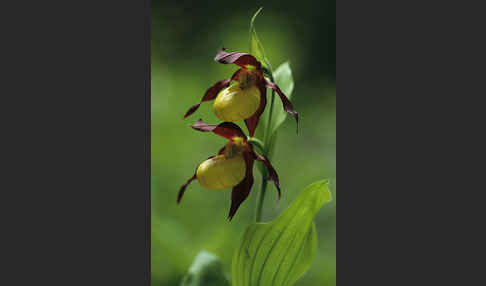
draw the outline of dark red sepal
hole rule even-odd
[[[177,199],[177,204],[179,204],[181,200],[186,188],[192,181],[196,179],[196,173],[180,188]]]
[[[262,68],[261,67],[261,63],[253,56],[247,53],[235,52],[227,53],[223,47],[221,50],[219,50],[214,59],[220,63],[225,64],[231,64],[233,63],[238,65],[242,67],[246,67],[248,65],[254,66],[258,69]]]
[[[265,78],[266,87],[275,90],[279,96],[283,104],[284,110],[291,115],[296,119],[297,127],[297,132],[298,130],[298,114],[294,109],[292,104],[290,101],[283,93],[277,85],[273,83],[268,81]]]
[[[228,218],[231,221],[236,212],[241,204],[245,201],[249,194],[252,187],[254,181],[253,176],[253,169],[254,157],[251,152],[244,152],[243,154],[246,164],[246,177],[237,185],[233,188],[231,198],[231,205],[229,213]]]
[[[230,82],[233,81],[238,81],[240,73],[242,72],[242,69],[238,69],[232,76],[230,79],[227,79],[219,81],[208,89],[203,97],[200,102],[194,105],[188,110],[184,116],[184,118],[186,118],[197,110],[202,102],[208,101],[212,100],[217,97],[218,93],[223,89],[229,86]]]
[[[219,150],[218,155],[221,155],[225,153],[226,145],[224,146]]]
[[[246,119],[245,118],[245,123],[248,129],[251,138],[252,137],[253,137],[259,121],[259,119],[261,115],[264,111],[267,102],[266,97],[266,89],[265,84],[263,80],[263,75],[258,75],[261,79],[258,84],[258,87],[260,91],[260,104],[256,112],[250,117]]]
[[[231,79],[227,79],[219,81],[208,89],[203,97],[200,102],[194,105],[188,110],[184,116],[184,118],[186,118],[197,110],[200,105],[200,103],[207,101],[213,100],[218,94],[222,89],[228,87],[230,82],[231,82]]]
[[[212,125],[204,123],[200,118],[191,126],[193,129],[204,132],[212,132],[216,134],[231,140],[231,139],[235,137],[239,137],[243,138],[246,143],[246,139],[247,140],[245,135],[239,126],[231,122],[224,122],[217,125]]]
[[[278,193],[278,201],[280,200],[281,196],[281,192],[280,188],[278,175],[268,159],[265,157],[260,155],[255,152],[253,152],[254,155],[256,160],[263,162],[263,163],[266,167],[269,175],[269,180],[273,182],[277,189]]]
[[[177,201],[177,203],[179,203],[184,193],[186,188],[193,180],[197,179],[197,174],[196,176],[197,171],[197,167],[194,174],[194,175],[183,185],[179,191]],[[215,155],[208,157],[206,160],[216,157]],[[224,150],[224,146],[223,149],[221,150]]]
[[[244,71],[245,70],[241,68],[236,71],[235,72],[232,76],[231,79],[233,81],[238,81],[239,79],[239,77],[240,73]]]

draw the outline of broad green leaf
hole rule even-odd
[[[196,257],[193,262],[189,269],[188,273],[183,279],[180,286],[203,286],[207,285],[218,286],[231,286],[228,280],[224,274],[222,265],[219,259],[214,255],[210,253],[205,251],[201,251]]]
[[[276,219],[268,223],[256,223],[249,226],[246,231],[240,246],[234,254],[232,264],[232,286],[290,286],[303,275],[310,267],[314,259],[317,247],[317,240],[315,227],[313,219],[321,207],[331,200],[331,194],[328,188],[328,180],[323,180],[314,183],[305,188],[291,205]]]
[[[257,60],[261,62],[264,69],[272,71],[271,70],[271,66],[268,60],[265,56],[263,46],[260,41],[257,35],[254,22],[257,16],[261,11],[264,8],[260,8],[254,15],[251,20],[250,25],[250,54],[251,54],[256,57]]]
[[[294,87],[294,83],[290,66],[287,61],[279,66],[273,74],[275,83],[279,86],[282,91],[287,97],[290,101]],[[283,108],[283,105],[277,94],[275,94],[274,109],[273,111],[275,115],[274,116],[271,131],[272,129],[272,133],[276,131],[281,124],[283,123],[286,118],[287,114]]]

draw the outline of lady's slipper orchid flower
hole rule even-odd
[[[273,181],[277,189],[279,200],[281,195],[278,176],[268,159],[258,154],[253,150],[252,146],[239,126],[230,122],[224,122],[218,125],[210,125],[206,124],[199,119],[195,124],[191,126],[193,129],[204,132],[212,132],[228,139],[230,141],[219,151],[218,155],[212,156],[200,164],[196,169],[195,173],[181,188],[178,194],[177,203],[179,203],[184,193],[186,188],[192,181],[197,179],[202,187],[211,190],[222,190],[232,188],[232,201],[228,218],[231,220],[234,215],[241,204],[248,196],[253,184],[253,169],[254,159],[263,162],[267,169],[269,176],[269,180]]]
[[[283,93],[277,85],[269,81],[264,77],[261,63],[252,55],[245,53],[235,52],[227,53],[223,47],[216,55],[215,60],[223,64],[231,64],[233,63],[241,67],[229,79],[221,80],[208,89],[200,102],[191,107],[183,117],[186,118],[197,110],[201,102],[216,99],[214,103],[213,108],[216,116],[223,121],[230,122],[244,120],[249,132],[250,136],[253,137],[261,115],[265,109],[266,103],[266,88],[270,88],[276,91],[282,102],[285,111],[295,118],[298,125],[298,113],[294,110],[290,101]],[[230,85],[231,81],[238,82]]]

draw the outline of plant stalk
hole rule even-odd
[[[270,159],[269,157],[271,146],[270,142],[272,138],[271,134],[269,134],[272,130],[270,129],[271,125],[273,110],[275,95],[275,93],[272,89],[272,94],[270,104],[270,108],[268,116],[267,123],[264,134],[264,138],[263,147],[259,140],[254,140],[253,143],[262,151],[262,155]],[[261,221],[263,205],[267,187],[268,179],[268,174],[266,168],[262,167],[260,169],[262,176],[262,183],[260,192],[256,202],[255,217],[256,223]],[[251,21],[249,35],[250,48],[249,50],[252,55],[252,26],[256,16],[262,11],[262,6],[254,15]],[[274,83],[273,72],[272,68],[269,62],[265,58],[265,63],[267,64],[269,72],[270,81]]]
[[[260,191],[259,195],[257,199],[256,213],[255,218],[256,218],[256,222],[261,222],[262,212],[264,201],[266,190],[268,180],[267,176],[267,172],[266,169],[263,169],[262,174],[262,182]]]
[[[272,89],[272,94],[270,103],[270,107],[268,117],[264,138],[263,155],[269,159],[268,157],[270,153],[271,143],[270,145],[271,136],[270,131],[271,133],[271,124],[275,97],[275,93]],[[256,222],[261,222],[262,212],[265,197],[268,181],[268,176],[266,168],[262,168],[262,183],[260,192],[257,201],[255,218]],[[273,76],[269,79],[274,82]]]

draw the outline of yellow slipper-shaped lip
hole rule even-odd
[[[211,190],[224,190],[229,189],[237,185],[245,178],[246,172],[246,165],[242,155],[240,154],[228,159],[223,155],[219,155],[202,162],[197,169],[196,175],[199,182],[202,187]]]
[[[220,120],[228,122],[233,122],[247,119],[253,115],[257,110],[260,104],[260,92],[257,86],[253,85],[243,89],[240,88],[240,83],[236,83],[220,91],[214,103],[213,108],[215,114]]]

